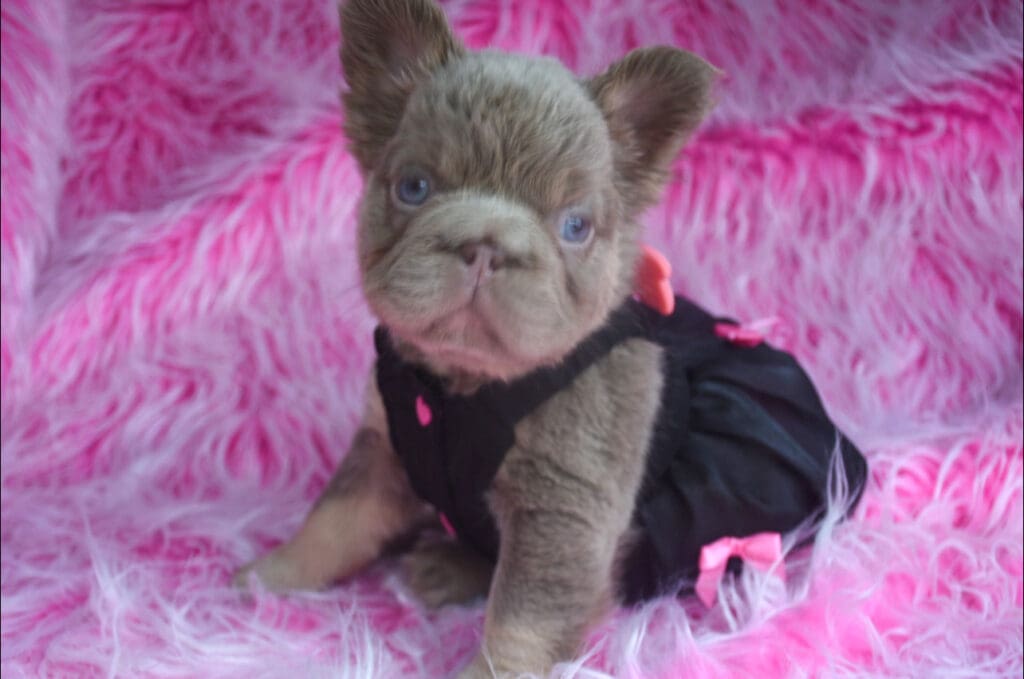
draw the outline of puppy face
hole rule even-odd
[[[397,335],[413,345],[437,368],[508,377],[543,363],[556,361],[599,322],[624,291],[621,287],[633,240],[623,228],[621,202],[613,181],[611,144],[600,111],[580,86],[556,62],[524,60],[495,54],[472,54],[441,69],[413,93],[395,135],[383,150],[368,180],[361,223],[360,252],[366,296],[377,314]]]
[[[441,374],[508,379],[561,359],[630,293],[638,239],[635,215],[657,197],[670,161],[705,110],[712,69],[695,57],[667,47],[635,52],[592,81],[580,81],[555,61],[488,52],[467,53],[451,34],[442,12],[427,0],[352,0],[342,8],[342,59],[350,91],[345,95],[346,131],[366,180],[359,230],[359,258],[366,297],[373,310],[409,352]]]

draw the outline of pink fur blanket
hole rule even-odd
[[[4,677],[437,677],[468,659],[481,633],[482,607],[424,613],[405,595],[388,564],[325,593],[246,600],[228,586],[231,570],[291,534],[347,446],[372,358],[372,320],[357,288],[352,227],[361,183],[340,131],[337,16],[331,0],[4,0],[2,14],[2,664]],[[673,260],[675,286],[713,310],[748,320],[772,318],[771,340],[804,360],[836,419],[867,452],[873,470],[864,500],[850,522],[828,522],[814,546],[790,555],[788,583],[753,572],[730,585],[710,611],[692,599],[665,599],[618,613],[593,633],[578,659],[555,670],[563,677],[1003,677],[1022,672],[1022,466],[1022,150],[1022,7],[1019,1],[917,1],[452,0],[444,6],[466,42],[552,56],[589,75],[639,44],[670,43],[699,52],[724,71],[718,108],[677,164],[666,198],[647,215],[648,240]]]

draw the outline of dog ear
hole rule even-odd
[[[463,54],[463,48],[452,33],[443,11],[432,0],[349,0],[341,6],[341,59],[348,90],[343,96],[345,115],[344,127],[352,151],[365,174],[372,171],[383,148],[395,133],[410,95],[418,84],[443,65]]]
[[[718,72],[708,63],[689,52],[667,47],[639,48],[609,67],[607,71],[585,83],[603,113],[614,143],[617,182],[629,210],[640,210],[657,201],[671,165],[683,144],[712,107],[711,89]]]

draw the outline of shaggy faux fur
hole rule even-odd
[[[245,599],[229,586],[230,571],[292,533],[352,436],[372,352],[370,318],[357,287],[352,229],[360,182],[340,130],[337,16],[329,0],[104,1],[5,0],[2,7],[2,664],[4,677],[436,677],[468,659],[480,634],[481,607],[425,615],[403,593],[388,565],[324,594]],[[868,453],[873,474],[862,504],[849,523],[828,522],[813,547],[790,555],[788,585],[753,573],[725,592],[709,613],[695,600],[664,599],[617,615],[593,635],[581,658],[557,673],[574,677],[1010,677],[1022,672],[1022,539],[1022,275],[1022,8],[1020,2],[714,2],[575,0],[464,0],[445,4],[456,30],[469,44],[553,55],[589,75],[638,44],[671,43],[701,54],[724,71],[716,113],[679,160],[666,199],[648,214],[648,241],[670,255],[678,288],[713,310],[749,320],[768,319],[772,341],[804,360],[837,420]]]

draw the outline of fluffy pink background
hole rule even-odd
[[[167,0],[5,0],[2,6],[2,665],[6,676],[243,677],[434,677],[467,659],[480,633],[481,608],[425,614],[409,602],[386,565],[351,584],[321,594],[243,601],[227,584],[232,569],[290,534],[347,446],[370,362],[372,321],[358,291],[353,256],[353,219],[361,184],[340,132],[337,17],[329,0]],[[582,74],[593,73],[638,44],[671,43],[699,52],[725,71],[718,109],[678,163],[667,197],[648,217],[649,241],[670,253],[677,287],[713,309],[747,319],[779,317],[772,339],[804,360],[837,419],[867,451],[872,467],[870,486],[854,520],[825,531],[813,548],[792,556],[789,586],[749,575],[708,615],[691,600],[663,600],[618,615],[594,634],[582,659],[557,671],[572,677],[882,676],[961,677],[1021,676],[1022,662],[1022,8],[1020,2],[765,1],[453,0],[445,8],[467,43],[554,55]]]

